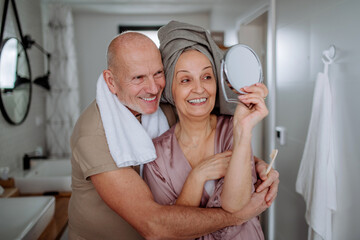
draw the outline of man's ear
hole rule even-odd
[[[116,96],[117,88],[115,83],[115,79],[111,71],[107,69],[103,71],[103,77],[111,93],[115,94]]]

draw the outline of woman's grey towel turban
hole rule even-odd
[[[175,66],[178,59],[182,52],[187,48],[196,49],[208,57],[211,62],[218,81],[218,104],[220,108],[220,113],[225,114],[233,114],[236,104],[230,104],[225,101],[220,86],[220,73],[221,61],[224,55],[223,51],[216,45],[209,32],[202,28],[201,27],[175,21],[171,21],[166,25],[160,28],[158,32],[158,36],[160,41],[160,49],[164,66],[166,79],[166,83],[163,95],[163,100],[174,105],[174,102],[172,96],[172,84]]]

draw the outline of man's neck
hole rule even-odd
[[[142,114],[138,112],[127,107],[130,112],[137,118],[140,123],[141,123],[141,116]]]
[[[127,107],[130,112],[136,117],[140,115],[142,114],[138,112],[129,108],[130,107]]]

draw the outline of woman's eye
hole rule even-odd
[[[183,79],[182,78],[181,83],[185,83],[189,82],[189,79]]]
[[[210,76],[205,76],[204,78],[205,80],[209,80],[213,78],[209,75]]]

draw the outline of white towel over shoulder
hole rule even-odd
[[[111,155],[118,167],[124,167],[144,164],[152,161],[156,159],[156,151],[151,139],[158,136],[170,128],[169,127],[166,117],[160,108],[153,114],[142,116],[142,126],[136,118],[118,99],[115,95],[110,92],[102,74],[101,74],[97,82],[97,87],[96,98],[104,128],[107,141]]]
[[[312,110],[308,133],[296,183],[296,191],[303,195],[306,205],[306,220],[309,226],[309,232],[308,239],[317,239],[332,240],[332,215],[336,208],[336,183],[334,163],[334,135],[332,119],[332,96],[329,81],[327,74],[319,73],[316,82],[314,93]]]

